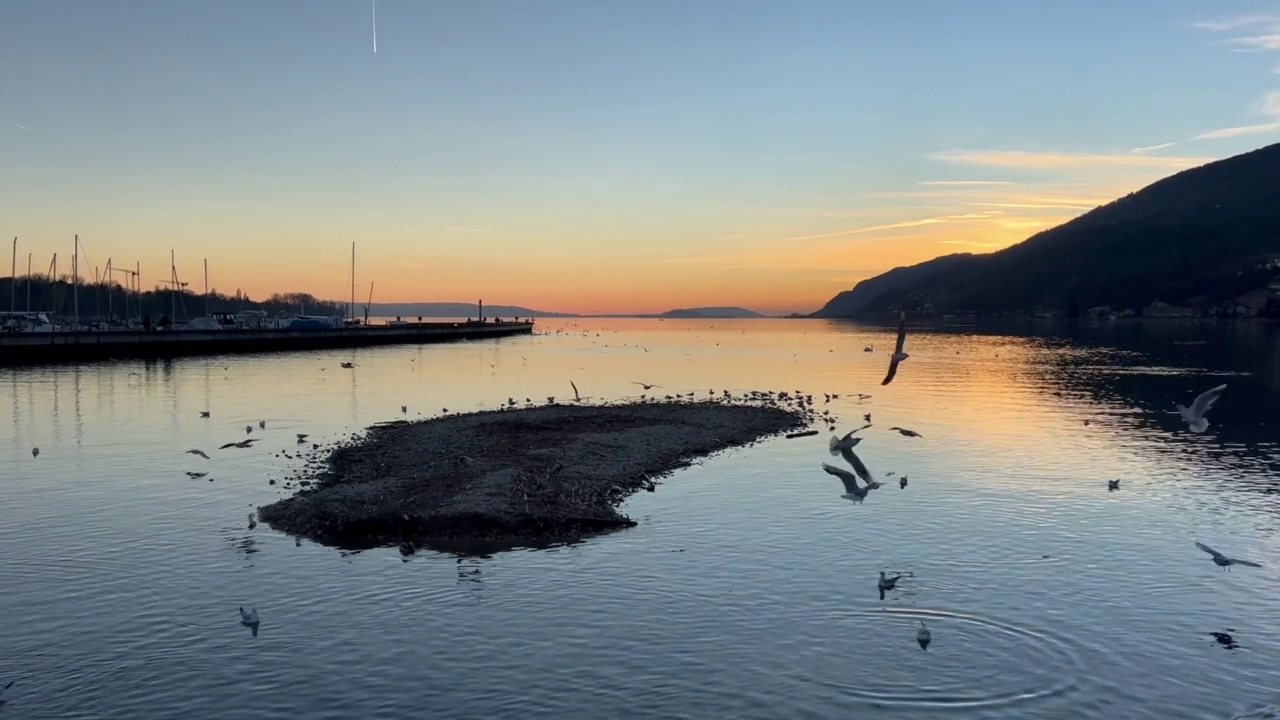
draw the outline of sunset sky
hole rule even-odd
[[[377,0],[377,53],[373,53],[370,0],[7,0],[0,11],[0,236],[18,237],[19,270],[46,270],[55,251],[63,268],[79,232],[87,258],[82,269],[141,261],[146,288],[168,275],[169,249],[177,252],[179,274],[199,290],[202,259],[209,258],[211,284],[222,292],[304,291],[330,298],[348,297],[350,242],[358,243],[357,281],[363,295],[376,280],[375,302],[473,301],[577,312],[644,312],[703,305],[740,305],[767,312],[810,311],[865,277],[944,254],[996,250],[1175,171],[1280,141],[1280,12],[1271,1],[1141,0],[1034,3],[1023,0],[805,1]]]

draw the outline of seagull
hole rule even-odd
[[[850,438],[846,437],[850,442],[833,438],[829,444],[832,454],[840,454],[850,465],[861,479],[867,484],[866,490],[878,489],[882,484],[872,478],[872,474],[869,469],[853,450],[853,447],[861,438]]]
[[[351,362],[341,362],[340,367],[347,369],[351,369],[357,366]]]
[[[407,405],[402,405],[401,408],[402,414],[407,414]]]
[[[203,418],[209,418],[210,416],[210,411],[200,411],[200,417]]]
[[[862,437],[853,437],[858,430],[854,430],[849,432],[842,437],[832,435],[829,441],[829,451],[832,456],[838,455],[845,449],[851,450],[855,447],[862,441]]]
[[[1108,480],[1107,486],[1109,491],[1114,491],[1120,489],[1120,482],[1119,478],[1114,480]]]
[[[33,457],[38,457],[40,451],[38,446],[33,448],[31,452],[32,452]]]
[[[210,458],[206,453],[201,450],[197,449],[189,449],[183,454],[190,454],[197,455],[207,460]]]
[[[206,476],[209,473],[205,472],[187,471],[186,473],[188,477],[194,479],[198,479]]]
[[[256,637],[258,633],[258,629],[260,622],[259,616],[256,608],[251,609],[246,611],[242,606],[239,609],[241,620],[241,624],[252,629],[253,635]]]
[[[247,434],[251,434],[253,430],[253,429],[252,425],[248,425],[245,427],[246,433]]]
[[[570,383],[574,391],[575,396],[574,400],[579,402],[585,399],[589,399],[581,396],[575,383],[571,379]]]
[[[1197,541],[1195,544],[1197,548],[1213,556],[1214,563],[1228,571],[1230,565],[1237,564],[1250,567],[1260,568],[1262,566],[1250,561],[1232,558],[1228,557]]]
[[[905,488],[908,483],[908,477],[905,475],[903,475],[900,480],[900,488]]]
[[[253,513],[248,513],[248,529],[251,530],[256,529],[257,523]]]
[[[259,428],[264,429],[265,429],[266,424],[266,420],[260,420],[258,426],[259,424]]]
[[[881,570],[878,585],[880,600],[884,600],[885,592],[896,589],[896,582],[902,577],[901,573],[892,577],[887,577],[885,571]]]
[[[632,381],[631,384],[636,384],[641,386],[646,391],[656,388],[662,388],[662,386],[654,384],[649,384],[641,382],[636,381]]]
[[[1183,420],[1187,422],[1191,431],[1195,433],[1203,433],[1207,428],[1209,423],[1205,415],[1213,406],[1227,386],[1223,384],[1204,392],[1195,398],[1190,409],[1177,403],[1176,408]]]
[[[917,641],[922,649],[926,650],[931,641],[931,634],[927,627],[922,620],[919,620],[921,627],[917,634]]]
[[[258,438],[251,438],[242,441],[229,443],[223,445],[218,449],[225,449],[233,447],[240,448],[250,448],[254,442],[258,442]]]
[[[11,681],[6,684],[0,688],[0,706],[8,701],[4,697],[9,688],[13,686],[16,681]]]
[[[895,426],[890,428],[891,431],[897,430],[901,435],[908,437],[924,437],[916,431]]]
[[[895,351],[891,356],[889,368],[886,376],[881,385],[887,385],[893,380],[896,375],[900,362],[905,360],[910,356],[903,351],[906,334],[905,320],[906,316],[905,312],[901,312],[896,344]]]
[[[298,442],[305,442],[310,435],[306,433],[297,433],[296,435]]]
[[[857,482],[857,478],[854,474],[839,468],[823,463],[822,467],[824,471],[839,478],[842,482],[846,491],[841,497],[854,502],[862,502],[865,498],[869,488],[860,487]]]

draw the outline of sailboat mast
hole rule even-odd
[[[17,280],[16,269],[17,247],[18,238],[16,236],[13,241],[11,279],[11,297],[10,308],[11,312],[16,312],[16,278]]]
[[[32,264],[33,253],[29,253],[26,280],[27,291],[26,296],[26,310],[29,314],[31,308]]]
[[[209,297],[208,274],[208,268],[207,257],[204,260],[204,289],[206,312],[205,311],[206,316],[209,316]]]
[[[78,261],[78,254],[79,244],[78,235],[75,235],[72,269],[73,283],[73,307],[75,324],[79,326],[78,289],[79,284]]]
[[[351,299],[348,308],[348,318],[354,318],[355,296],[355,270],[356,248],[356,244],[353,240],[352,245],[351,274]]]

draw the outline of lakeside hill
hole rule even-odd
[[[1280,144],[1276,144],[1178,173],[1003,250],[987,254],[953,254],[908,267],[900,267],[862,282],[835,297],[810,317],[845,318],[905,310],[942,313],[1010,314],[1037,313],[1072,316],[1104,307],[1125,315],[1280,316]]]
[[[761,318],[766,317],[764,314],[740,307],[700,307],[698,308],[682,308],[670,310],[656,315],[645,315],[640,317],[651,317],[669,319],[728,319]]]

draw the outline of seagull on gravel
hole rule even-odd
[[[895,351],[891,356],[887,375],[881,385],[887,385],[893,380],[896,375],[900,362],[906,360],[909,356],[904,350],[904,346],[906,334],[906,327],[905,325],[906,313],[901,311]]]
[[[1229,570],[1229,566],[1236,564],[1244,566],[1259,568],[1262,566],[1257,563],[1250,561],[1232,558],[1228,557],[1217,551],[1197,541],[1194,546],[1211,555],[1214,563],[1221,567],[1225,570]]]
[[[854,474],[823,462],[822,467],[824,471],[839,478],[842,482],[846,491],[841,497],[851,501],[861,503],[865,498],[869,489],[858,486],[857,478]]]
[[[1205,431],[1209,424],[1205,415],[1219,398],[1227,386],[1223,384],[1208,390],[1196,397],[1189,409],[1177,403],[1176,408],[1183,420],[1187,422],[1191,431],[1195,433],[1201,433]]]

